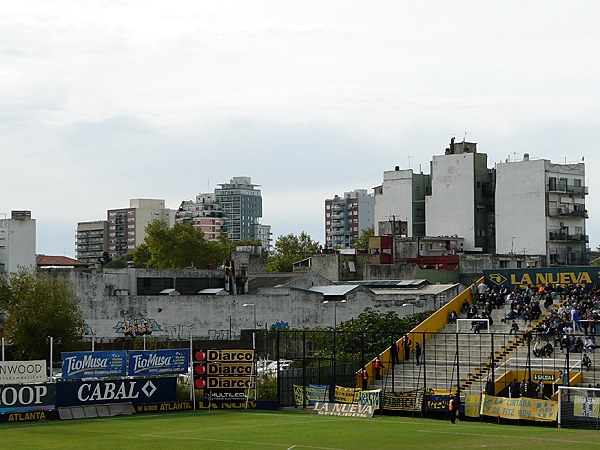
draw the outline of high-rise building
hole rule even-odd
[[[31,218],[31,211],[11,211],[11,219],[0,219],[0,272],[13,272],[18,271],[20,267],[27,268],[36,266],[36,220]]]
[[[109,241],[108,222],[103,220],[99,221],[80,222],[77,224],[76,245],[76,258],[81,261],[91,265],[97,264],[98,260],[102,258],[103,254],[109,250]]]
[[[148,224],[154,221],[159,220],[165,222],[170,228],[174,223],[175,211],[165,208],[165,201],[161,199],[131,199],[129,208],[116,209],[108,210],[109,248],[108,252],[110,257],[114,258],[132,251],[145,240],[145,229]]]
[[[251,177],[234,177],[227,183],[219,184],[220,187],[215,189],[215,199],[222,209],[224,214],[226,230],[227,235],[230,240],[235,241],[250,239],[254,240],[257,239],[256,233],[259,220],[262,216],[262,199],[260,190],[255,188],[259,185],[251,184]]]
[[[216,197],[214,193],[206,193],[204,194],[198,194],[195,201],[183,201],[180,206],[176,214],[175,219],[176,223],[191,223],[194,228],[201,229],[204,233],[204,238],[208,241],[216,241],[221,236],[226,235],[226,231],[224,213],[222,208],[216,201]]]
[[[455,143],[453,138],[444,155],[434,156],[431,165],[431,195],[425,198],[426,236],[458,236],[464,238],[464,251],[491,253],[495,252],[494,185],[494,169],[487,169],[487,154],[477,152],[476,144],[467,142]]]
[[[380,234],[382,224],[396,223],[401,222],[406,224],[406,236],[410,237],[417,236],[424,236],[426,231],[425,196],[431,194],[431,175],[415,174],[411,169],[401,170],[397,167],[392,171],[385,171],[382,185],[374,187],[374,212],[375,234]]]
[[[343,198],[337,195],[330,199],[325,199],[325,240],[326,248],[349,248],[353,247],[363,230],[374,226],[374,198],[373,194],[368,194],[366,189],[357,189],[353,191],[344,193]]]
[[[585,185],[585,166],[583,162],[570,164],[556,164],[544,159],[531,160],[526,153],[523,160],[496,164],[496,253],[501,254],[514,254],[537,255],[543,257],[546,265],[580,265],[588,263],[587,257],[588,237],[586,233],[586,224],[587,212],[585,202],[588,189]]]

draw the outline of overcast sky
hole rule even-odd
[[[600,168],[598,152],[600,110],[600,4],[592,1],[459,1],[447,2],[286,0],[154,1],[45,0],[23,2],[3,0],[0,18],[0,129],[2,158],[0,212],[9,215],[12,209],[30,209],[37,222],[37,253],[74,256],[76,222],[106,219],[106,209],[128,207],[130,198],[164,198],[170,209],[237,176],[250,176],[263,192],[263,223],[272,225],[273,236],[304,231],[324,243],[324,199],[360,188],[370,190],[382,182],[383,172],[397,166],[428,172],[431,156],[442,154],[452,136],[478,143],[478,151],[488,154],[488,165],[528,154],[557,162],[585,161],[590,194],[587,199],[591,248],[600,245],[600,182],[594,176]]]

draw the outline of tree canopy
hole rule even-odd
[[[213,265],[220,265],[230,257],[231,251],[235,248],[233,243],[224,237],[215,242],[205,240],[203,231],[193,227],[191,223],[177,223],[172,227],[168,227],[163,221],[153,221],[146,228],[146,236],[144,242],[135,249],[133,253],[134,267],[140,267],[162,269],[170,269],[192,267],[205,269]]]
[[[303,231],[298,235],[290,234],[279,236],[274,245],[274,249],[264,270],[272,273],[279,272],[291,272],[294,263],[317,253],[318,249],[319,243],[313,240],[308,234]]]
[[[367,250],[369,247],[369,238],[374,236],[375,235],[374,231],[374,227],[368,227],[370,228],[363,229],[361,233],[354,246],[354,248],[363,250]]]
[[[72,350],[82,341],[84,321],[73,287],[67,279],[44,272],[31,269],[22,269],[17,272],[0,275],[0,309],[5,312],[4,332],[17,357],[28,359],[44,359],[48,354],[49,336],[53,337],[55,352]]]

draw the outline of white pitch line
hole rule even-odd
[[[457,435],[471,436],[484,437],[489,437],[508,438],[512,439],[516,437],[513,435],[502,435],[478,433],[473,433],[455,432],[445,431],[423,430],[417,430],[418,432],[429,433]],[[569,444],[577,444],[581,443],[599,445],[600,447],[600,442],[596,441],[583,441],[563,439],[552,439],[537,437],[521,436],[521,435],[517,438],[524,439],[535,440],[545,442],[557,442]]]
[[[283,444],[268,442],[241,441],[235,440],[216,439],[196,437],[175,437],[171,435],[149,434],[143,434],[144,437],[166,438],[170,438],[184,440],[190,440],[214,442],[228,443],[239,444],[263,446],[279,447],[283,447],[287,449],[291,449],[296,447],[301,448],[317,450],[345,450],[340,448],[313,446],[298,444],[290,446],[290,444]]]

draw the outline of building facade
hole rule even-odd
[[[526,153],[522,160],[497,164],[496,203],[496,250],[499,255],[519,254],[544,257],[546,265],[582,265],[588,263],[588,237],[586,233],[586,220],[588,216],[585,201],[588,189],[585,185],[585,163],[563,164],[555,164],[545,159],[531,160]]]
[[[145,240],[145,229],[148,224],[154,221],[159,220],[165,222],[170,228],[174,223],[175,211],[165,208],[165,201],[161,199],[131,199],[129,208],[107,210],[108,224],[109,239],[108,250],[109,256],[113,259],[121,255],[131,252]]]
[[[399,222],[406,223],[405,235],[410,237],[415,236],[424,236],[426,231],[425,196],[431,194],[431,175],[415,174],[412,169],[402,170],[397,166],[394,171],[385,171],[382,185],[374,187],[374,221],[376,229],[382,229],[382,224]]]
[[[77,224],[76,245],[76,259],[90,265],[98,264],[98,260],[102,258],[103,254],[109,250],[109,231],[108,221],[100,221],[80,222]]]
[[[353,247],[363,230],[374,226],[374,198],[373,194],[368,194],[366,189],[358,189],[351,192],[344,193],[343,197],[335,196],[333,198],[325,200],[325,238],[326,248],[349,248]]]
[[[487,168],[487,154],[477,153],[476,144],[467,142],[455,143],[453,138],[444,155],[434,156],[431,165],[431,195],[426,197],[425,203],[426,223],[426,236],[456,236],[464,238],[464,251],[491,253],[495,251],[494,185],[495,171]]]
[[[215,189],[215,200],[220,206],[224,214],[227,237],[233,241],[249,239],[253,240],[257,239],[256,232],[256,226],[259,222],[262,215],[262,200],[261,191],[255,187],[259,185],[251,184],[251,177],[233,177],[229,183],[218,184],[220,187]]]
[[[175,223],[191,223],[194,228],[200,229],[204,232],[204,236],[207,241],[216,241],[222,236],[226,235],[225,219],[223,210],[216,200],[215,193],[198,194],[195,201],[183,201],[180,206],[175,216]]]
[[[27,268],[36,266],[36,220],[31,218],[31,211],[11,211],[11,219],[0,219],[0,272],[14,272],[18,271],[20,267]]]

